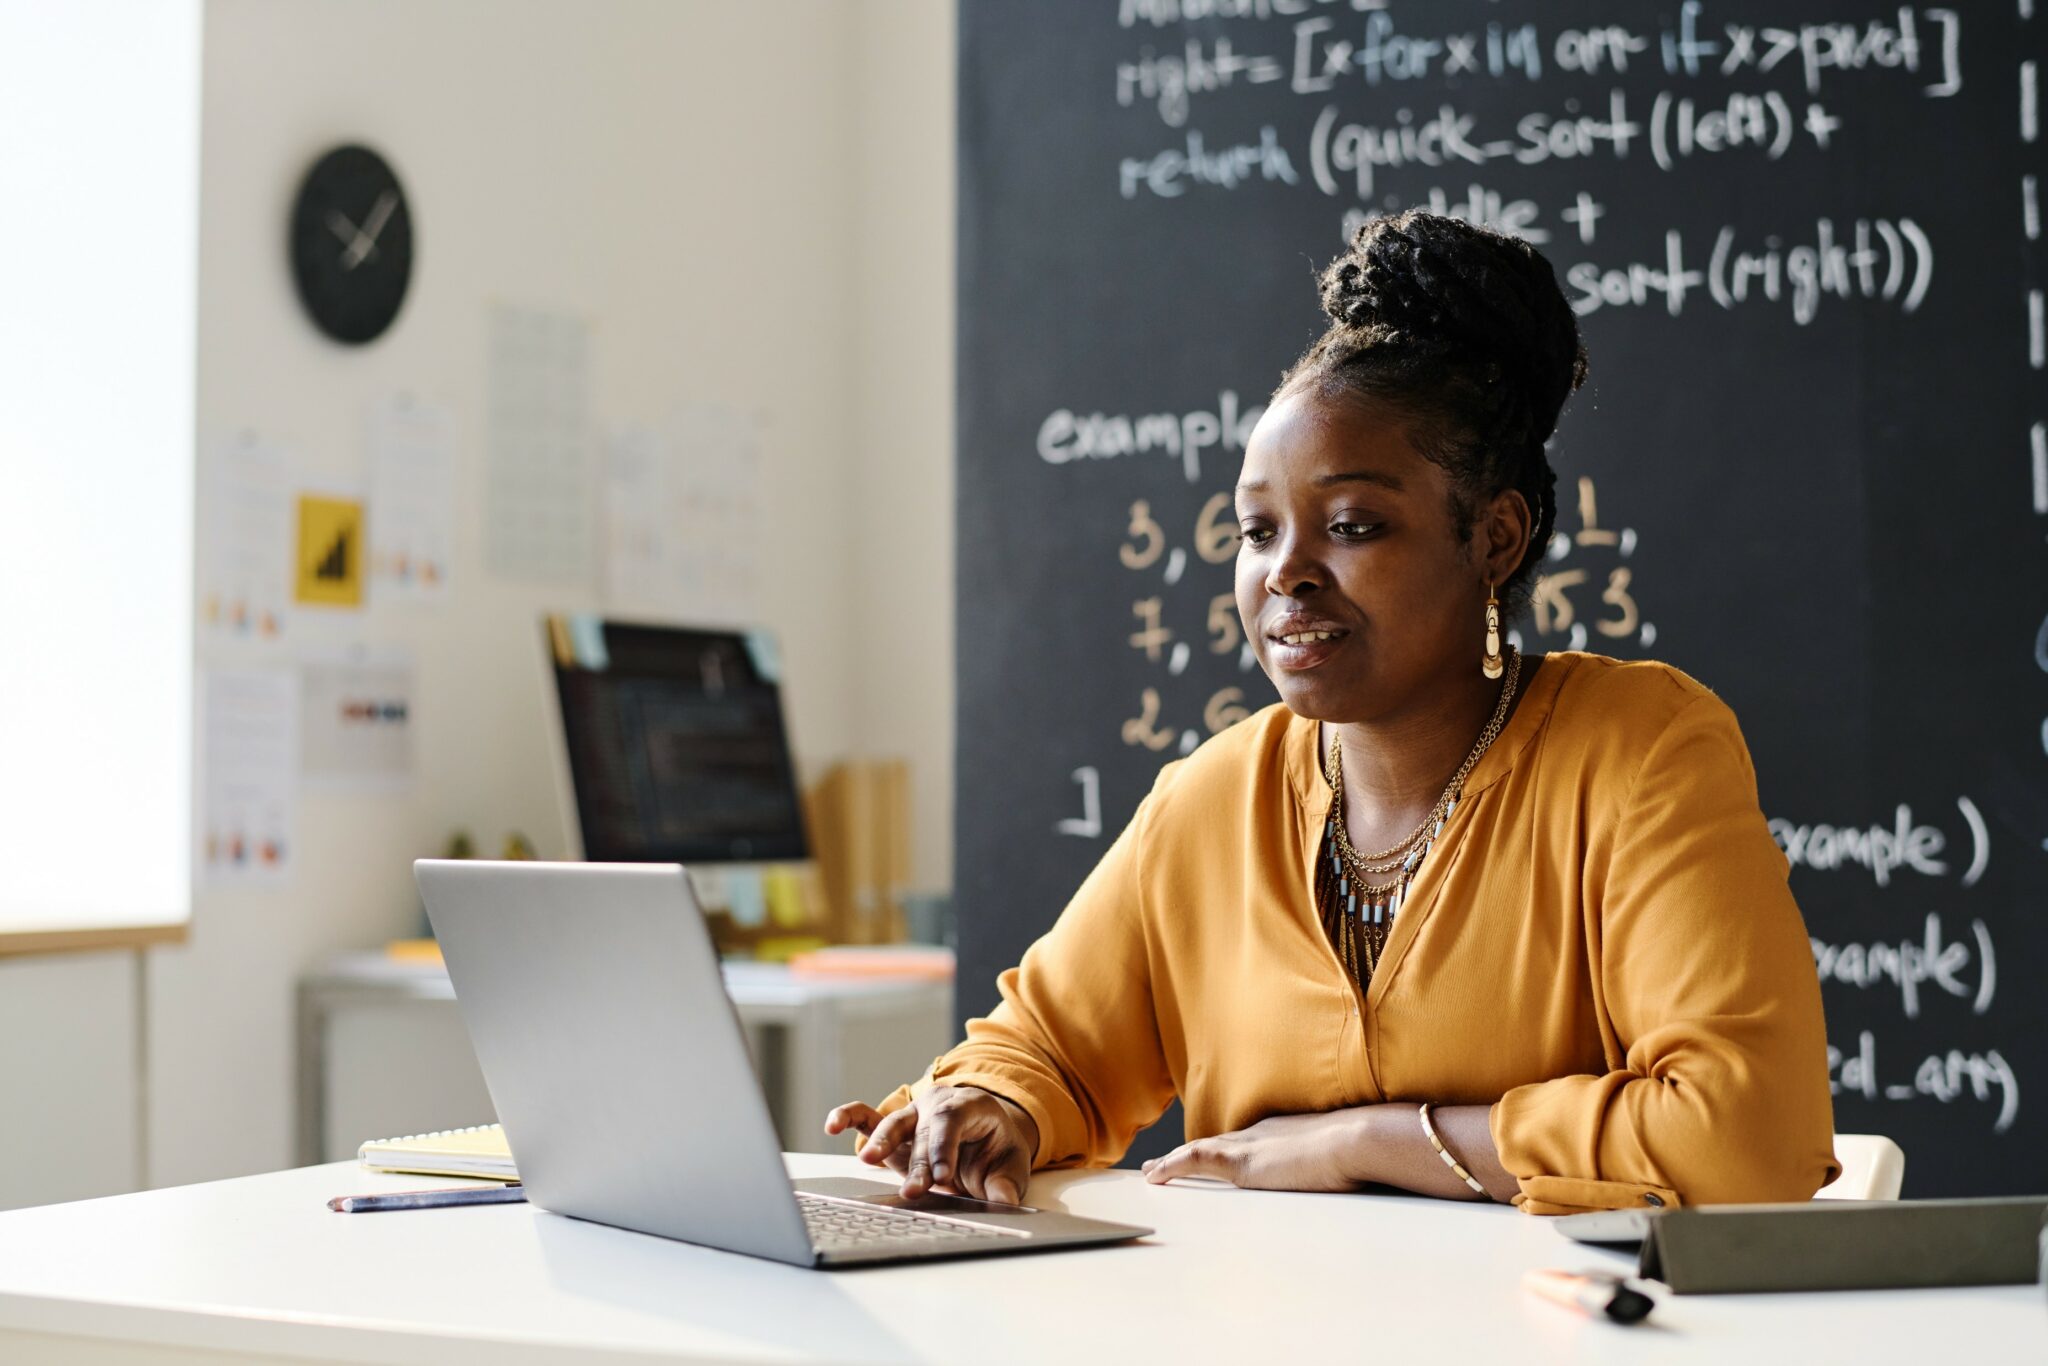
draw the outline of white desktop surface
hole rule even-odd
[[[1619,1259],[1568,1243],[1544,1221],[1506,1209],[1395,1197],[1244,1192],[1213,1185],[1151,1187],[1133,1172],[1047,1173],[1033,1181],[1032,1201],[1158,1229],[1144,1244],[832,1273],[803,1270],[540,1213],[522,1205],[363,1215],[331,1214],[324,1201],[337,1194],[452,1184],[438,1179],[371,1175],[347,1163],[0,1214],[0,1360],[96,1360],[93,1340],[120,1361],[148,1360],[144,1343],[180,1360],[230,1351],[277,1359],[391,1363],[691,1361],[988,1362],[1519,1361],[1911,1364],[2048,1359],[2048,1307],[2037,1287],[1768,1296],[1667,1297],[1647,1325],[1629,1329],[1587,1319],[1525,1294],[1518,1280],[1532,1266],[1619,1265]],[[791,1155],[796,1176],[867,1173],[850,1157]]]

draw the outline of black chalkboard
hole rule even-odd
[[[1240,442],[1282,368],[1321,327],[1311,280],[1363,215],[1423,204],[1521,232],[1543,246],[1581,315],[1593,373],[1555,438],[1560,531],[1524,646],[1665,659],[1713,686],[1741,718],[1823,973],[1839,1131],[1891,1134],[1906,1149],[1908,1194],[1950,1196],[2048,1190],[2048,481],[2036,77],[2048,19],[2025,0],[1956,7],[1789,0],[1701,3],[1245,0],[993,0],[960,7],[958,896],[963,1017],[994,1004],[994,980],[1053,919],[1167,760],[1274,693],[1237,652],[1227,544],[1204,539],[1235,477]]]

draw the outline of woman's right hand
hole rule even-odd
[[[935,1188],[1001,1203],[1020,1204],[1028,1184],[1038,1134],[1033,1119],[1017,1104],[976,1087],[935,1086],[888,1116],[859,1101],[838,1106],[827,1115],[824,1131],[835,1136],[852,1127],[867,1137],[857,1156],[872,1165],[886,1164],[903,1176],[901,1195],[914,1199]]]

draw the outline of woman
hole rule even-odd
[[[1576,325],[1547,262],[1527,243],[1455,220],[1413,212],[1369,223],[1320,279],[1329,328],[1287,373],[1249,441],[1235,501],[1242,534],[1235,588],[1243,625],[1282,700],[1170,765],[1054,927],[999,979],[1003,1001],[921,1079],[882,1103],[838,1106],[825,1130],[862,1132],[862,1158],[895,1167],[911,1197],[935,1186],[1019,1202],[1034,1168],[1112,1164],[1178,1094],[1191,1141],[1143,1168],[1152,1182],[1206,1175],[1249,1187],[1329,1191],[1380,1183],[1428,1195],[1511,1201],[1532,1212],[1807,1198],[1836,1173],[1820,994],[1806,935],[1756,797],[1754,773],[1732,712],[1708,690],[1670,666],[1567,652],[1525,661],[1499,643],[1499,617],[1526,605],[1555,517],[1545,442],[1586,371]]]

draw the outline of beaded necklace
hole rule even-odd
[[[1341,742],[1333,740],[1322,769],[1334,795],[1314,885],[1321,922],[1347,972],[1366,990],[1416,870],[1456,808],[1466,776],[1501,731],[1519,679],[1520,651],[1511,651],[1501,695],[1491,719],[1427,816],[1407,837],[1387,850],[1364,856],[1351,844],[1345,822]]]

